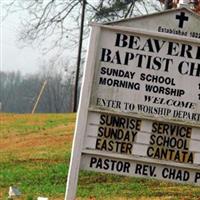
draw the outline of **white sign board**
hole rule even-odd
[[[136,29],[148,30],[150,31],[164,33],[172,35],[183,36],[187,37],[192,38],[200,39],[199,20],[199,15],[186,8],[182,8],[178,9],[174,9],[168,10],[161,12],[157,12],[152,14],[139,16],[133,18],[129,18],[119,21],[109,23],[107,24],[127,27],[133,27]]]
[[[99,62],[96,66],[92,94],[91,107],[113,111],[113,110],[126,113],[133,113],[151,117],[157,117],[170,120],[185,121],[192,123],[198,123],[200,120],[200,46],[196,41],[181,41],[176,38],[163,38],[158,35],[147,35],[135,32],[124,32],[117,30],[113,30],[104,28],[101,34],[98,55]]]
[[[187,183],[200,185],[200,40],[187,37],[180,37],[163,33],[150,32],[142,30],[138,30],[128,27],[104,25],[96,25],[92,27],[91,39],[84,76],[84,82],[82,90],[78,117],[73,145],[73,149],[68,179],[66,196],[65,199],[75,199],[75,193],[78,180],[79,168],[83,169],[132,176],[145,177],[182,183]]]

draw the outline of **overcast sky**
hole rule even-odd
[[[23,45],[23,43],[18,41],[17,38],[17,34],[19,33],[20,27],[20,18],[17,14],[13,14],[8,16],[5,20],[1,21],[1,39],[0,43],[1,47],[1,53],[0,57],[1,63],[1,70],[4,71],[15,71],[20,70],[23,74],[26,73],[33,73],[37,71],[38,71],[41,58],[41,54],[39,50],[40,49],[33,49],[33,48],[29,46],[30,47],[21,48]],[[1,9],[1,14],[3,13]]]
[[[5,12],[2,8],[2,1],[10,1],[8,0],[0,0],[0,14],[1,18],[0,22],[1,32],[0,42],[1,50],[0,56],[1,70],[4,71],[15,71],[19,70],[24,74],[28,74],[38,72],[39,68],[44,64],[42,63],[48,63],[48,61],[54,57],[59,53],[56,49],[47,54],[44,54],[44,46],[42,51],[39,47],[35,45],[34,48],[30,46],[22,47],[25,45],[22,41],[18,41],[18,35],[21,29],[21,19],[25,19],[25,12],[10,14],[2,21],[2,16],[4,16]],[[59,54],[60,58],[64,57],[64,60],[68,61],[69,65],[74,65],[76,59],[77,51],[75,46],[74,49],[65,50],[65,55]],[[70,43],[69,42],[66,37],[66,44]],[[21,17],[20,14],[24,14]]]

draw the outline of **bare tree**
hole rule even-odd
[[[48,112],[58,112],[71,111],[71,102],[70,104],[72,93],[72,89],[71,72],[66,71],[65,67],[69,64],[66,63],[61,61],[57,61],[55,58],[53,59],[42,67],[40,73],[41,85],[46,79],[47,83],[44,92],[41,98],[41,102],[39,106],[39,110],[48,110]]]
[[[2,110],[5,112],[21,112],[19,113],[26,112],[30,112],[33,103],[34,97],[35,92],[37,91],[39,81],[38,75],[23,76],[20,72],[2,72],[1,70],[0,74],[0,78],[1,82],[0,87],[0,101],[2,104]]]
[[[40,45],[43,43],[47,44],[48,41],[51,45],[47,49],[57,48],[59,47],[66,48],[73,47],[77,42],[77,33],[79,29],[79,21],[81,9],[81,0],[68,0],[64,1],[56,0],[8,0],[2,2],[7,15],[13,12],[25,12],[25,17],[22,21],[22,29],[19,35],[19,39],[22,40],[28,44],[32,43],[33,41]],[[160,0],[101,0],[95,1],[91,0],[87,0],[86,13],[87,18],[85,23],[90,20],[101,21],[108,21],[120,19],[130,17],[147,13],[160,10],[161,8],[159,1]],[[85,34],[84,38],[87,38],[88,31],[85,30]]]

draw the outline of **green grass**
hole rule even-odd
[[[71,145],[74,127],[75,114],[44,114],[26,115],[0,114],[1,120],[0,131],[1,129],[0,152],[0,199],[7,200],[9,186],[13,185],[20,188],[22,195],[19,200],[30,200],[37,199],[38,196],[47,196],[51,200],[59,200],[64,199],[64,195],[66,187],[67,172],[68,170],[71,151]],[[200,200],[200,188],[188,185],[181,185],[146,179],[133,178],[107,174],[84,171],[80,171],[79,178],[77,195],[78,199],[96,199],[98,200],[115,199],[156,200]]]
[[[75,119],[75,115],[71,114],[67,116],[63,114],[58,115],[52,114],[36,114],[32,115],[26,114],[17,114],[19,115],[11,114],[6,114],[6,116],[11,120],[1,122],[0,131],[1,129],[1,136],[7,136],[7,133],[17,132],[19,134],[23,134],[36,133],[40,131],[55,127],[61,125],[66,125],[69,123],[74,123]]]
[[[20,188],[22,194],[28,194],[26,195],[23,196],[29,197],[31,196],[35,199],[39,196],[43,195],[52,196],[50,197],[56,196],[60,194],[64,194],[65,190],[66,176],[67,168],[66,163],[43,163],[45,162],[39,163],[28,162],[26,163],[5,163],[1,165],[0,187],[7,188],[11,185],[13,185],[13,184],[19,188]],[[7,194],[4,194],[4,198],[6,198]]]

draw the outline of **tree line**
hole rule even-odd
[[[0,87],[0,92],[1,112],[29,113],[31,113],[39,94],[44,81],[47,81],[47,83],[42,94],[35,112],[54,113],[72,112],[73,93],[73,89],[74,85],[73,80],[73,76],[71,73],[70,77],[64,69],[57,69],[53,68],[51,69],[47,69],[43,68],[42,72],[39,72],[34,74],[24,75],[19,71],[8,72],[0,71],[0,78],[1,82]]]

